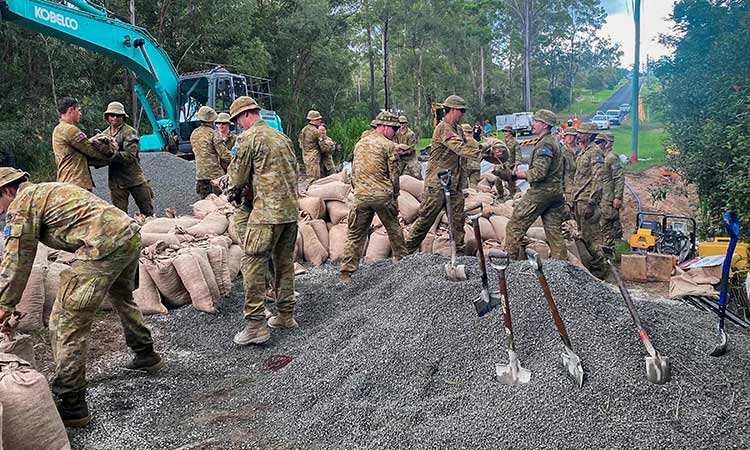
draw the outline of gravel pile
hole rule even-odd
[[[183,215],[192,213],[191,205],[199,199],[195,191],[195,165],[193,161],[188,161],[165,152],[140,153],[140,160],[147,180],[150,180],[151,186],[155,193],[154,207],[157,216],[164,216],[164,208],[175,208],[178,214]],[[108,185],[108,167],[98,169],[91,168],[95,186],[94,192],[99,196],[109,202],[111,201]],[[133,215],[137,210],[132,197],[129,202],[129,214]]]
[[[533,373],[530,385],[506,386],[493,381],[495,362],[507,363],[500,310],[478,319],[471,302],[480,290],[476,258],[462,258],[471,280],[454,284],[444,279],[444,258],[434,255],[414,255],[394,266],[389,260],[363,266],[349,286],[336,284],[337,271],[331,266],[318,267],[297,278],[299,330],[274,333],[268,344],[259,348],[235,348],[230,339],[243,325],[239,284],[219,315],[204,315],[188,307],[151,320],[158,348],[166,354],[169,368],[157,377],[138,376],[115,368],[127,358],[121,353],[102,365],[101,373],[91,373],[89,396],[96,420],[85,431],[71,431],[73,448],[98,450],[130,448],[147,449],[526,449],[611,449],[654,448],[746,449],[750,447],[750,387],[747,382],[750,336],[729,324],[730,352],[721,359],[706,355],[716,342],[713,317],[672,301],[636,301],[656,348],[672,360],[672,381],[659,387],[645,380],[644,352],[619,294],[578,269],[561,262],[549,262],[545,271],[577,353],[582,359],[587,379],[579,391],[560,366],[561,345],[541,290],[528,263],[514,263],[507,272],[520,362]]]

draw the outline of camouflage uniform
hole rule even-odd
[[[33,264],[38,241],[51,248],[75,253],[76,257],[70,268],[62,272],[59,289],[50,318],[49,327],[56,369],[51,390],[60,397],[85,394],[86,381],[85,376],[89,334],[96,312],[108,292],[114,309],[121,319],[127,345],[137,353],[153,351],[153,343],[150,331],[144,326],[142,314],[134,302],[132,292],[137,286],[138,259],[141,245],[139,226],[124,213],[92,194],[76,186],[62,183],[48,183],[34,184],[26,182],[20,185],[16,197],[8,208],[5,236],[5,251],[0,269],[0,309],[13,310],[19,301]]]
[[[517,142],[515,138],[511,135],[503,140],[508,148],[508,160],[506,163],[508,168],[512,169],[514,165],[522,163],[522,154],[521,149]],[[518,191],[516,185],[515,180],[507,181],[508,188],[510,197],[511,199]]]
[[[230,131],[226,137],[223,137],[218,129],[213,131],[212,143],[217,155],[219,155],[221,168],[225,171],[229,164],[232,154],[231,152],[236,142],[236,136]]]
[[[321,178],[321,158],[322,154],[320,144],[320,133],[316,125],[308,124],[299,132],[298,141],[302,154],[307,176],[313,181]]]
[[[568,148],[562,147],[563,165],[563,179],[564,193],[566,204],[571,212],[573,211],[573,194],[575,190],[575,183],[576,161],[577,155]],[[577,150],[576,144],[573,144],[573,151]]]
[[[127,213],[129,196],[132,196],[140,212],[147,216],[153,216],[154,212],[153,200],[154,194],[147,181],[140,165],[139,154],[139,136],[135,129],[125,123],[116,131],[110,127],[103,134],[116,140],[119,148],[109,165],[109,186],[113,205]]]
[[[321,176],[325,177],[336,173],[335,166],[333,159],[333,154],[336,148],[337,143],[327,136],[324,138],[321,136],[319,143],[321,157],[320,168]]]
[[[297,162],[292,142],[283,134],[275,130],[261,120],[238,136],[236,144],[237,152],[228,169],[230,184],[237,188],[252,186],[252,207],[244,206],[243,210],[246,214],[237,214],[236,221],[238,231],[245,230],[242,239],[245,251],[241,263],[245,294],[244,317],[248,320],[264,320],[266,281],[270,260],[273,268],[277,293],[277,307],[279,312],[293,312],[296,301],[294,294],[294,247],[297,235],[298,206],[297,201]]]
[[[76,125],[61,119],[59,123],[54,129],[52,136],[52,146],[57,168],[57,181],[76,185],[90,191],[94,186],[89,166],[89,159],[101,161],[103,164],[112,159],[113,152],[100,151],[95,148],[86,136]]]
[[[464,198],[461,188],[465,176],[460,163],[461,158],[477,159],[480,153],[479,144],[475,141],[470,141],[466,139],[459,124],[453,125],[443,119],[434,130],[432,138],[431,152],[429,157],[424,185],[424,200],[420,205],[419,216],[412,226],[406,242],[407,253],[413,253],[418,250],[422,242],[445,205],[445,197],[442,186],[438,178],[438,172],[448,168],[451,174],[451,181],[450,190],[456,247],[459,253],[463,253],[465,245],[464,238],[465,234],[464,229],[465,218],[464,207]]]
[[[616,198],[622,201],[624,189],[624,171],[620,160],[617,154],[610,150],[605,154],[603,167],[604,177],[603,190],[601,208],[601,229],[603,237],[603,245],[610,247],[614,247],[616,241],[622,237],[622,226],[620,222],[620,210],[613,207],[613,202]]]
[[[514,206],[513,213],[506,229],[506,235],[505,248],[511,258],[523,260],[525,256],[522,252],[522,240],[529,228],[537,218],[541,216],[552,258],[567,260],[567,251],[561,232],[561,226],[564,216],[564,200],[562,188],[563,166],[561,151],[554,137],[550,134],[544,134],[536,144],[532,152],[530,164],[525,177],[531,187]]]
[[[461,163],[464,175],[461,188],[463,189],[467,188],[475,189],[480,179],[480,166],[481,160],[479,156],[475,157],[476,158],[466,157],[462,158]],[[469,142],[477,145],[478,148],[479,143],[470,134],[465,138]]]
[[[498,193],[498,199],[502,199],[504,195],[504,190],[502,181],[506,181],[510,184],[515,184],[515,180],[513,179],[512,172],[513,165],[509,163],[509,151],[505,141],[495,140],[492,145],[493,152],[501,151],[503,155],[500,159],[501,162],[493,165],[492,173],[499,179],[495,182],[495,186]]]
[[[231,154],[228,152],[219,153],[214,146],[214,128],[206,124],[202,124],[192,132],[190,140],[195,157],[196,175],[196,192],[202,199],[206,197],[211,193],[220,194],[221,192],[211,185],[210,181],[220,177],[226,173],[221,164],[228,164],[231,159]]]
[[[417,140],[416,135],[408,126],[405,131],[401,129],[397,131],[393,139],[394,143],[408,146],[408,151],[399,155],[398,163],[398,174],[403,175],[408,175],[421,180],[422,178],[422,167],[416,155],[416,146]]]
[[[600,278],[606,277],[604,257],[601,249],[602,241],[600,222],[601,216],[600,204],[602,197],[602,185],[604,178],[604,160],[599,146],[591,141],[577,157],[575,177],[575,191],[573,195],[575,219],[580,233],[580,237],[591,257],[590,267],[588,267],[592,274]],[[589,217],[585,217],[586,208],[593,213]]]
[[[394,152],[394,144],[380,133],[373,133],[356,143],[354,147],[352,169],[352,184],[354,189],[355,203],[348,217],[348,233],[345,254],[340,267],[341,272],[353,272],[358,269],[361,253],[374,215],[377,214],[388,234],[394,258],[399,258],[407,254],[402,230],[398,220],[398,209],[397,200],[400,188],[399,183],[398,161]],[[390,115],[381,114],[385,123]]]

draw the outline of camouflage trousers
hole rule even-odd
[[[150,331],[144,324],[142,315],[133,299],[132,292],[137,287],[138,271],[138,259],[141,248],[140,234],[136,234],[131,240],[101,260],[75,260],[70,268],[61,273],[59,290],[50,316],[49,327],[53,357],[56,365],[55,373],[52,383],[52,392],[58,396],[85,392],[86,384],[86,369],[89,336],[95,315],[108,291],[113,309],[119,316],[123,329],[127,346],[137,353],[153,349],[153,342]]]
[[[221,190],[217,187],[211,184],[211,180],[196,180],[196,192],[201,199],[205,199],[209,194],[221,195]]]
[[[476,189],[477,185],[480,180],[480,168],[473,169],[464,168],[464,184],[463,188],[467,188]]]
[[[321,156],[320,169],[321,177],[325,177],[336,173],[336,168],[331,154],[325,154]]]
[[[303,160],[305,167],[306,174],[311,182],[318,179],[322,177],[321,168],[321,155],[317,152],[311,152],[303,153]]]
[[[416,157],[416,155],[410,155],[412,156],[403,157],[398,160],[398,170],[400,175],[407,175],[415,178],[421,180],[422,178],[422,167],[419,161]]]
[[[605,261],[601,246],[602,244],[602,236],[600,223],[601,217],[601,208],[597,205],[594,209],[593,215],[586,219],[583,214],[589,202],[584,201],[577,201],[575,204],[575,219],[578,226],[580,237],[588,252],[591,256],[591,261],[587,267],[592,274],[598,278],[602,279],[606,278],[608,272],[605,266]]]
[[[528,230],[537,219],[541,217],[543,225],[551,253],[552,258],[563,260],[567,260],[567,249],[562,235],[561,226],[565,216],[563,196],[559,194],[529,190],[514,206],[513,213],[506,227],[506,233],[505,248],[510,257],[515,260],[525,260],[524,238]]]
[[[601,221],[600,223],[603,240],[603,245],[609,247],[614,247],[617,240],[621,239],[623,235],[622,226],[620,220],[620,210],[615,208],[610,204],[602,204],[601,211]]]
[[[128,209],[129,197],[132,196],[140,213],[146,216],[154,216],[154,208],[153,203],[154,195],[153,191],[148,183],[142,184],[123,189],[115,188],[110,188],[112,204],[119,209],[127,213]]]
[[[367,238],[369,229],[375,214],[377,214],[387,232],[391,246],[393,257],[398,258],[407,255],[403,234],[398,218],[397,202],[391,198],[387,199],[357,200],[355,207],[351,209],[348,218],[348,228],[345,252],[340,268],[341,272],[355,272],[358,268],[363,246]]]
[[[425,198],[420,206],[418,218],[411,226],[406,242],[407,253],[411,254],[415,252],[419,249],[422,242],[445,206],[445,196],[444,192],[440,187],[425,187]],[[464,225],[465,221],[464,202],[464,197],[462,193],[458,192],[450,192],[453,221],[453,225],[456,248],[458,253],[463,253],[465,249],[465,236]]]
[[[296,301],[294,294],[294,249],[298,226],[297,222],[279,224],[246,224],[246,230],[243,242],[245,252],[241,260],[245,301],[243,313],[246,320],[260,320],[264,318],[264,312],[267,300],[266,287],[272,284],[276,299],[276,305],[278,312],[293,312]]]

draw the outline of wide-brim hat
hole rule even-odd
[[[204,122],[213,122],[217,119],[217,114],[215,110],[208,106],[201,106],[197,112],[196,117],[199,121]]]
[[[322,117],[321,113],[315,110],[311,110],[306,114],[306,119],[309,121],[315,120],[322,119]]]
[[[108,115],[118,115],[123,116],[127,119],[129,117],[125,111],[123,103],[118,102],[112,102],[108,104],[107,108],[103,114],[104,118]]]
[[[598,129],[597,125],[592,122],[588,122],[581,124],[577,129],[579,134],[584,134],[595,135],[599,133],[599,129]]]
[[[28,173],[12,167],[0,167],[0,188],[4,187],[9,184],[13,183],[13,182],[25,177],[28,179],[29,177]]]
[[[400,124],[398,120],[398,116],[390,112],[386,111],[381,111],[376,117],[373,121],[376,125],[382,125],[392,127],[400,127]]]
[[[404,123],[408,123],[408,120],[406,116],[402,115],[398,117],[398,119],[399,123],[404,124]]]
[[[576,128],[572,127],[568,127],[563,131],[562,135],[565,136],[571,135],[576,136],[578,135],[578,131]]]
[[[250,110],[260,110],[261,108],[253,98],[248,96],[239,97],[231,104],[229,116],[230,116],[230,121],[233,121],[237,116],[243,112]]]
[[[557,126],[558,122],[556,114],[551,111],[543,109],[540,109],[534,113],[533,118],[535,120],[540,121],[552,127]]]
[[[472,126],[470,124],[464,123],[465,124],[461,124],[461,129],[465,132],[472,132],[473,130]]]
[[[459,109],[466,110],[467,108],[465,100],[459,96],[455,95],[449,95],[445,100],[442,106],[454,109]]]
[[[219,113],[215,121],[216,124],[220,123],[227,124],[231,123],[230,119],[230,115],[228,113],[222,112],[223,113]]]

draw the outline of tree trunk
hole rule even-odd
[[[571,33],[570,44],[569,67],[569,104],[572,108],[573,102],[574,91],[573,93],[574,86],[574,78],[575,74],[574,71],[575,39],[575,26],[573,32]]]
[[[369,85],[370,91],[370,96],[371,118],[375,117],[377,113],[377,109],[375,99],[375,78],[374,57],[372,37],[372,28],[368,18],[367,30],[368,44],[368,53],[370,76],[370,81]]]
[[[385,19],[383,29],[382,37],[383,59],[383,72],[384,94],[384,110],[390,110],[391,108],[389,90],[388,76],[389,72],[388,59],[388,35],[389,19]]]
[[[127,84],[131,93],[131,112],[133,119],[133,123],[132,125],[137,131],[139,128],[138,99],[134,87],[134,78],[131,74],[129,70],[126,69],[126,78]],[[129,0],[130,23],[134,25],[136,24],[136,17],[135,0]]]
[[[531,52],[530,43],[530,25],[531,17],[530,12],[532,0],[524,0],[524,17],[523,24],[524,28],[523,32],[524,48],[523,60],[524,68],[524,101],[525,111],[531,111],[531,86],[530,63]]]
[[[416,113],[415,122],[417,126],[421,125],[422,101],[423,92],[422,94],[423,86],[422,72],[423,64],[423,44],[418,51],[418,61],[416,81]]]
[[[485,63],[484,48],[483,45],[480,49],[480,72],[479,95],[479,99],[480,107],[482,108],[484,107],[485,87]]]

